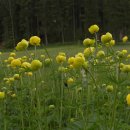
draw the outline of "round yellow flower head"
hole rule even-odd
[[[28,62],[23,62],[21,66],[22,67],[26,69],[30,69],[31,68],[31,64]]]
[[[112,34],[108,32],[106,34],[101,36],[101,42],[104,43],[109,43],[112,39]]]
[[[10,77],[8,80],[11,82],[9,83],[14,82],[14,77]]]
[[[123,43],[126,43],[128,40],[128,36],[124,36],[122,39]]]
[[[123,55],[127,54],[128,51],[126,50],[122,50]]]
[[[95,49],[94,47],[89,47],[91,48],[86,48],[84,51],[84,56],[87,57],[88,57],[94,53]]]
[[[107,92],[112,92],[113,90],[113,85],[108,85],[106,88]]]
[[[130,54],[129,55],[128,53],[127,58],[130,58]]]
[[[40,55],[40,57],[44,59],[45,57],[45,55]]]
[[[41,62],[38,60],[33,60],[31,63],[31,69],[33,70],[37,70],[41,68],[42,66],[42,62]]]
[[[73,57],[69,57],[68,60],[68,64],[73,65],[75,58]]]
[[[15,57],[16,55],[16,53],[12,52],[10,54],[11,57]]]
[[[28,41],[24,39],[22,39],[21,42],[18,43],[16,47],[16,50],[20,51],[25,50],[28,46]]]
[[[27,72],[28,77],[29,76],[33,76],[33,73],[31,72]]]
[[[10,63],[13,59],[14,61],[14,57],[9,57],[7,61]]]
[[[61,65],[58,69],[59,73],[60,72],[66,73],[68,70],[69,69],[62,66]]]
[[[122,65],[124,66],[120,67],[120,69],[122,72],[126,72],[126,73],[130,72],[130,65]]]
[[[36,54],[32,53],[29,55],[33,56]]]
[[[78,93],[82,91],[82,87],[77,87],[76,90],[77,94]]]
[[[0,99],[4,99],[5,97],[5,92],[0,92]]]
[[[39,46],[41,41],[40,37],[36,36],[32,36],[29,41],[30,44],[35,46]]]
[[[70,85],[74,83],[74,79],[72,78],[68,78],[67,80],[67,84]]]
[[[16,94],[14,93],[10,95],[12,96],[10,97],[15,98],[16,96]]]
[[[126,97],[127,104],[130,105],[130,95],[129,93]]]
[[[21,60],[19,59],[15,59],[11,61],[11,65],[12,67],[16,67],[21,66]]]
[[[13,76],[15,80],[19,80],[20,79],[20,75],[18,74],[14,74],[14,76]]]
[[[56,59],[57,63],[62,63],[66,61],[66,57],[62,55],[58,55],[57,57],[56,55]]]
[[[99,31],[99,27],[96,25],[91,25],[88,30],[89,30],[90,33],[93,34],[98,32]]]
[[[73,64],[74,68],[79,68],[84,64],[85,60],[85,58],[80,56],[76,56],[74,60],[74,63]]]
[[[87,70],[89,66],[88,61],[85,61],[83,65],[83,67],[86,71]]]
[[[119,67],[121,68],[125,65],[123,63],[120,63]]]
[[[55,105],[49,105],[49,109],[51,110],[55,108]]]
[[[67,55],[63,52],[59,52],[59,55],[65,56]]]
[[[96,55],[98,57],[96,58],[101,58],[105,56],[105,52],[101,50],[102,51],[98,51]]]
[[[95,39],[86,38],[83,42],[83,45],[86,46],[93,46],[95,42]]]
[[[70,121],[70,122],[74,123],[72,122],[75,122],[75,118],[71,118]]]
[[[44,64],[45,66],[49,66],[52,62],[52,59],[48,58],[46,60],[45,58]]]
[[[110,43],[111,46],[114,46],[115,44],[115,40],[111,40]]]

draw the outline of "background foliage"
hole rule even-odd
[[[28,39],[31,35],[39,35],[42,39],[45,44],[50,44],[58,42],[62,42],[62,43],[66,42],[77,41],[81,40],[88,36],[87,31],[88,32],[87,28],[92,24],[97,24],[102,27],[101,34],[105,32],[109,31],[113,33],[116,40],[120,40],[124,34],[130,34],[130,16],[129,18],[130,12],[130,1],[128,0],[72,0],[0,0],[0,12],[1,10],[0,17],[0,42],[1,46],[14,47],[17,42],[21,39],[24,38]]]

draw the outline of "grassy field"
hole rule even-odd
[[[90,51],[89,56],[83,56],[87,54],[84,51],[85,47],[82,45],[70,45],[52,46],[46,47],[47,51],[44,48],[42,49],[33,50],[16,52],[13,60],[8,60],[11,55],[12,51],[1,54],[1,67],[0,74],[1,72],[0,103],[0,130],[130,130],[130,120],[129,122],[130,109],[126,101],[126,97],[130,90],[130,82],[129,67],[126,66],[129,64],[129,57],[128,59],[130,45],[124,45],[119,45],[108,49],[106,48],[100,48],[92,54],[92,50]],[[68,63],[70,56],[74,56],[76,62],[72,63]],[[102,50],[104,50],[104,54],[99,56],[98,58],[97,53]],[[14,59],[18,59],[17,62],[12,63]],[[119,65],[124,62],[124,68]],[[37,60],[34,64],[32,63],[35,59]],[[22,64],[26,62],[26,66]],[[126,48],[128,52],[124,51]],[[4,91],[5,96],[2,95]],[[118,49],[120,52],[116,52]],[[64,53],[59,53],[60,52],[66,52]],[[45,55],[45,57],[41,56]]]

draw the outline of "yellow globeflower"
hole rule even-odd
[[[88,30],[89,30],[90,33],[93,34],[99,31],[99,27],[96,25],[91,25]]]
[[[76,56],[73,64],[74,67],[77,68],[81,67],[84,63],[85,62],[85,58],[80,56]]]
[[[41,62],[38,60],[33,60],[31,63],[31,69],[33,70],[37,70],[41,68],[42,66],[42,62]]]
[[[33,76],[33,73],[32,72],[28,72],[27,75],[29,76]]]
[[[11,61],[11,66],[14,67],[21,66],[21,60],[19,59],[15,59]]]
[[[21,42],[18,43],[16,47],[16,50],[20,51],[25,50],[28,46],[28,41],[24,39],[22,39]]]
[[[0,99],[4,99],[5,97],[5,92],[0,92]]]
[[[128,51],[124,49],[123,51],[122,49],[122,52],[124,55],[127,54]]]
[[[41,41],[40,37],[36,36],[32,36],[29,41],[31,45],[38,46],[39,46]]]
[[[20,79],[20,75],[18,74],[14,74],[14,76],[13,76],[15,80],[19,80]]]
[[[72,65],[74,62],[75,58],[73,57],[69,57],[68,60],[68,64]]]
[[[101,36],[101,42],[104,43],[109,43],[112,39],[112,34],[108,32],[106,34]]]
[[[120,67],[120,69],[122,72],[126,72],[126,73],[130,72],[130,65],[122,65],[124,66]]]
[[[87,70],[89,66],[88,61],[85,61],[83,65],[83,67],[86,71]]]
[[[58,55],[57,57],[56,55],[56,59],[57,63],[62,63],[66,61],[66,57],[62,55]]]
[[[12,99],[13,98],[17,97],[16,96],[15,92],[14,94],[11,94]]]
[[[52,59],[48,58],[46,58],[44,62],[45,67],[46,66],[48,66],[52,63]]]
[[[126,97],[127,104],[130,105],[130,95],[129,93]]]
[[[74,83],[74,79],[72,78],[68,78],[67,81],[68,86],[69,85]]]
[[[15,57],[9,57],[7,61],[10,62],[15,59],[13,58]]]
[[[16,53],[12,52],[10,54],[11,57],[15,57],[16,55]]]
[[[110,43],[111,46],[114,46],[115,44],[115,40],[111,40]]]
[[[113,85],[108,85],[106,88],[107,92],[112,92],[114,88],[113,89]]]
[[[28,62],[23,62],[21,66],[22,67],[26,69],[30,69],[31,68],[31,64]]]
[[[63,52],[59,52],[59,55],[65,56],[67,55]]]
[[[128,53],[127,58],[130,58],[130,54],[129,55]]]
[[[95,41],[94,39],[87,38],[83,41],[83,45],[86,46],[90,46],[94,45]]]
[[[84,51],[84,56],[87,57],[88,57],[94,53],[95,49],[94,47],[89,47],[91,48],[86,48]]]
[[[96,55],[98,57],[96,58],[101,58],[105,56],[105,52],[101,50],[102,51],[98,51]]]
[[[122,39],[123,43],[126,43],[128,40],[128,36],[124,36]]]
[[[44,59],[45,57],[45,55],[40,55],[40,57]]]

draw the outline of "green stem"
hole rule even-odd
[[[41,123],[41,106],[40,101],[38,88],[37,83],[37,76],[35,71],[34,78],[35,82],[36,94],[37,107],[38,117],[38,124],[39,130],[42,130]]]
[[[59,126],[60,130],[62,130],[62,123],[63,109],[63,90],[64,92],[63,88],[64,90],[63,86],[64,88],[63,83],[63,73],[61,73],[61,82],[60,95],[61,95],[60,100],[60,122]]]
[[[94,77],[90,71],[89,70],[85,70],[87,75],[87,71],[89,73],[93,81],[96,88],[98,88],[96,81]]]
[[[4,101],[4,130],[7,130],[7,126],[6,113],[6,98]]]
[[[117,89],[119,84],[118,85],[119,77],[119,63],[117,63],[116,68],[116,77],[117,83],[115,87],[114,101],[112,113],[112,120],[110,121],[112,121],[111,125],[111,129],[109,130],[115,130],[115,125],[116,111],[117,97],[117,91],[118,93]]]

